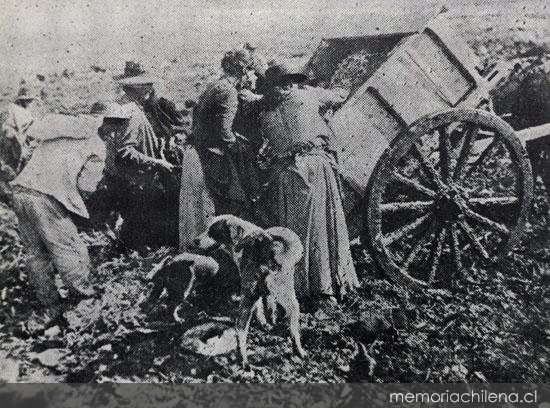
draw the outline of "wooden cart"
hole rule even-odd
[[[376,260],[390,277],[409,286],[421,287],[444,284],[453,274],[480,261],[493,261],[508,253],[519,242],[529,212],[533,189],[531,167],[521,139],[550,135],[550,131],[546,126],[517,133],[503,120],[491,112],[488,95],[496,77],[494,73],[482,77],[475,55],[456,34],[435,20],[420,32],[404,36],[370,75],[351,95],[330,121],[336,139],[335,143],[345,187],[344,203],[352,236],[360,236],[364,244],[370,247]]]

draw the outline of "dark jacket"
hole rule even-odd
[[[256,193],[247,193],[249,183],[248,168],[242,165],[249,159],[247,151],[248,149],[234,133],[235,120],[239,107],[238,91],[234,85],[227,79],[223,77],[207,86],[207,87],[200,97],[194,112],[193,125],[193,142],[199,154],[204,174],[206,185],[213,199],[217,215],[228,213],[241,216],[249,205],[251,196]]]
[[[222,77],[218,80],[208,85],[204,92],[200,96],[194,112],[193,128],[193,132],[195,144],[199,147],[208,148],[222,148],[226,143],[235,141],[235,136],[233,132],[233,124],[238,108],[238,92],[234,85],[227,79]]]

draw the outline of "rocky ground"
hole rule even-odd
[[[65,315],[69,326],[60,330],[54,328],[37,338],[30,338],[20,330],[27,314],[36,306],[24,272],[24,259],[17,235],[14,214],[3,206],[1,210],[0,244],[1,260],[0,350],[3,378],[21,381],[60,381],[83,382],[93,381],[202,382],[357,382],[361,381],[382,382],[543,382],[549,379],[550,302],[549,298],[550,268],[549,231],[547,226],[548,204],[544,190],[539,186],[532,214],[532,224],[522,245],[499,264],[488,267],[478,265],[458,276],[456,288],[404,294],[384,278],[360,247],[354,247],[354,256],[362,283],[361,291],[321,321],[307,312],[302,314],[302,339],[309,356],[303,361],[294,357],[285,327],[279,326],[269,333],[254,325],[251,332],[250,349],[251,371],[241,369],[233,352],[228,355],[208,358],[188,352],[182,344],[182,327],[151,328],[138,305],[148,293],[148,285],[143,279],[154,263],[172,250],[166,249],[141,254],[117,255],[100,234],[86,236],[92,246],[94,265],[93,279],[103,292],[101,299],[84,301]],[[373,324],[393,306],[404,312],[407,322],[394,329],[384,323],[372,330]],[[360,343],[366,346],[367,355],[361,352]]]

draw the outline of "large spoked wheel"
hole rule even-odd
[[[532,176],[530,164],[526,153],[511,127],[504,121],[488,112],[469,109],[452,109],[423,117],[397,137],[392,147],[381,157],[371,178],[365,199],[366,221],[362,240],[372,248],[375,257],[389,277],[410,286],[447,286],[454,273],[481,260],[490,262],[507,253],[518,243],[526,221],[532,195]]]

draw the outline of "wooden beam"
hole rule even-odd
[[[516,132],[520,140],[524,145],[527,141],[549,136],[550,136],[550,123],[548,123],[543,125],[527,128]]]

